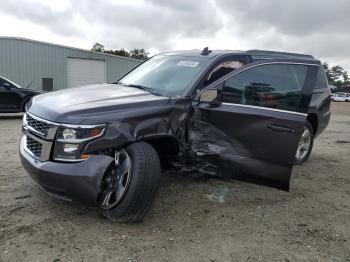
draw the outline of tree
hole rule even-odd
[[[324,62],[323,65],[324,70],[327,77],[328,81],[330,85],[334,85],[334,81],[332,73],[327,62]]]
[[[337,65],[330,68],[327,62],[326,61],[323,65],[329,84],[332,85],[336,86],[336,87],[341,89],[341,87],[349,83],[349,77],[347,71],[342,68],[341,66]]]
[[[126,57],[130,57],[130,56],[129,52],[128,52],[122,48],[120,50],[116,50],[114,51],[114,55],[124,56]]]
[[[148,57],[148,53],[143,49],[136,49],[136,48],[132,50],[128,53],[130,53],[130,57],[133,58],[142,60],[146,60]]]
[[[115,55],[133,58],[137,59],[144,60],[148,59],[148,53],[143,49],[138,49],[136,48],[132,50],[129,52],[122,48],[118,50],[111,50],[105,49],[104,45],[101,44],[97,42],[93,45],[91,51],[98,52],[106,53]]]
[[[91,51],[98,52],[102,52],[106,51],[104,49],[104,45],[100,44],[101,43],[96,42],[93,46],[91,50]]]
[[[128,57],[130,57],[129,51],[128,53],[126,50],[122,49],[118,50],[104,50],[104,54],[105,53],[121,56]]]
[[[350,81],[349,76],[346,70],[343,74],[343,79],[345,84],[350,84]]]

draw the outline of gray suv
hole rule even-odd
[[[246,51],[212,51],[206,48],[201,51],[181,51],[156,55],[135,68],[115,83],[92,85],[44,94],[34,97],[29,104],[23,120],[23,133],[20,146],[21,161],[28,173],[49,194],[62,199],[79,201],[85,204],[99,206],[107,217],[118,222],[132,222],[141,220],[150,208],[159,185],[161,168],[168,168],[170,163],[190,167],[195,172],[223,175],[288,191],[293,164],[302,164],[310,156],[314,138],[327,127],[330,116],[330,92],[324,71],[320,61],[309,55],[254,50]]]

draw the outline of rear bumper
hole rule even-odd
[[[113,161],[112,157],[101,155],[92,156],[84,161],[76,163],[64,163],[47,161],[43,162],[37,160],[30,155],[24,148],[24,140],[22,136],[20,147],[20,153],[21,163],[28,173],[46,192],[55,197],[66,200],[80,202],[87,205],[94,206],[98,204],[98,200],[100,193],[100,183],[106,171],[106,170]]]

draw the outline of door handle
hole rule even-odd
[[[275,125],[268,125],[268,129],[269,128],[274,131],[284,133],[294,133],[297,131],[293,128],[283,126]]]

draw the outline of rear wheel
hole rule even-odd
[[[295,164],[300,165],[304,163],[309,157],[311,153],[313,146],[314,135],[312,126],[310,122],[306,120],[306,123],[303,129],[303,130],[297,149],[295,157]]]
[[[126,148],[116,152],[114,165],[105,177],[103,183],[104,189],[101,195],[100,205],[104,212],[105,216],[114,221],[123,223],[130,222],[138,222],[143,218],[151,206],[154,198],[158,190],[160,178],[160,162],[156,150],[149,144],[145,142],[141,142],[132,144]]]

